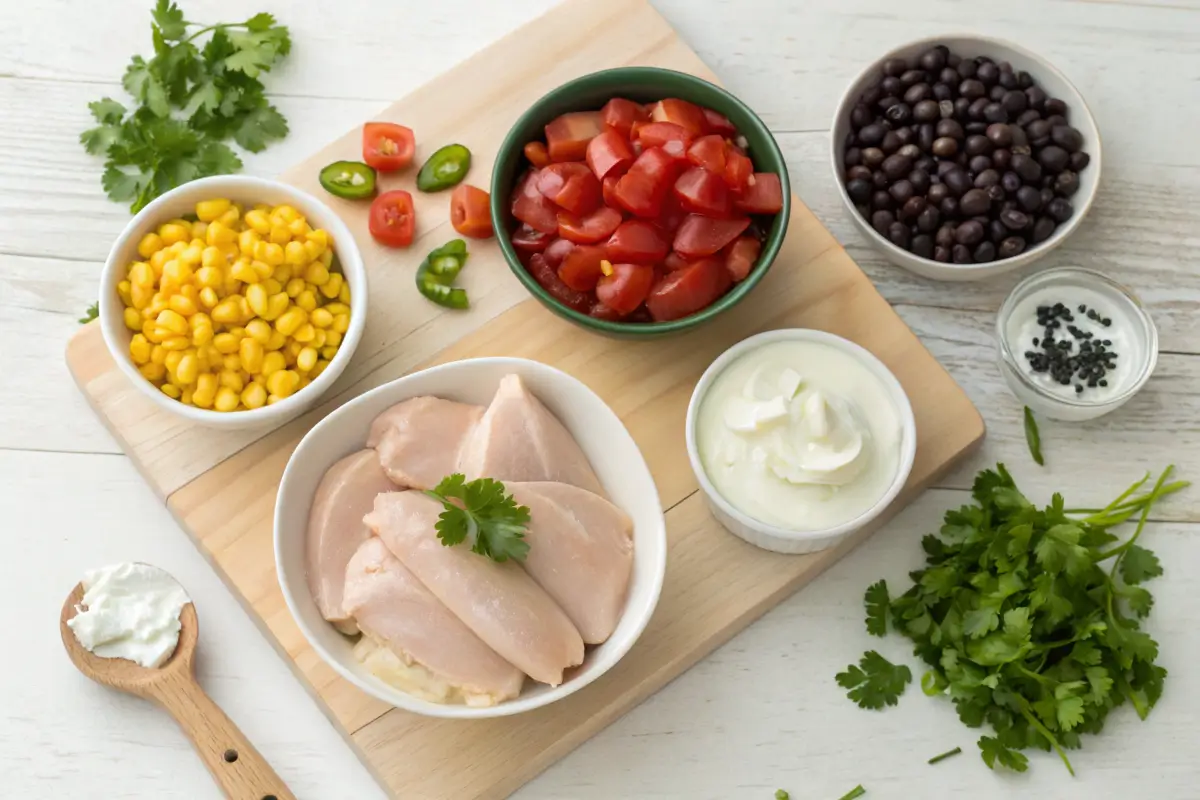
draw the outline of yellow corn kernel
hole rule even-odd
[[[165,384],[159,387],[163,394],[173,399],[180,399],[182,392],[178,386],[171,384]]]
[[[189,324],[193,331],[200,327],[212,327],[213,324],[211,318],[208,314],[202,311],[198,311],[189,318]]]
[[[222,286],[225,277],[219,265],[213,265],[211,266],[202,266],[195,274],[194,279],[201,287],[218,288]]]
[[[221,370],[218,377],[220,385],[227,387],[238,393],[242,392],[245,382],[240,373],[228,370]]]
[[[227,275],[222,285],[218,290],[222,297],[227,297],[237,294],[242,291],[243,283],[232,277]]]
[[[329,276],[328,282],[320,286],[321,293],[327,298],[334,299],[338,297],[344,285],[344,277],[339,273],[334,273]]]
[[[188,324],[186,319],[178,313],[170,309],[167,309],[160,312],[155,319],[156,324],[160,327],[170,331],[175,334],[180,335],[187,333],[189,329]]]
[[[271,226],[267,213],[261,210],[255,209],[245,213],[243,220],[250,229],[261,236],[269,234]]]
[[[155,275],[152,267],[147,262],[136,262],[130,267],[129,274],[129,279],[132,285],[147,288],[152,288],[155,282]]]
[[[269,246],[269,242],[260,240],[255,245],[252,257],[256,259],[266,261],[267,259],[267,251]]]
[[[311,346],[318,349],[324,346],[325,344],[328,332],[324,329],[314,329],[314,334],[313,338],[309,344]]]
[[[230,228],[218,221],[210,223],[206,232],[206,241],[209,246],[225,246],[233,244],[236,239],[236,233]]]
[[[304,276],[307,281],[319,287],[326,283],[330,278],[330,273],[323,265],[318,262],[310,265],[305,271]]]
[[[178,241],[169,244],[165,249],[169,258],[177,258],[188,245],[188,239],[186,235]],[[170,224],[176,224],[188,233],[190,233],[190,223],[184,221],[176,223],[167,223]]]
[[[152,344],[159,344],[163,339],[160,329],[154,324],[152,320],[148,320],[143,323],[142,333]]]
[[[211,309],[215,307],[220,300],[214,288],[210,287],[204,287],[199,293],[199,302],[206,308]]]
[[[340,345],[343,337],[342,333],[332,330],[326,332],[325,346],[335,348]]]
[[[198,202],[195,207],[195,213],[199,220],[206,222],[211,222],[217,219],[223,214],[232,206],[232,202],[225,198],[216,198]]]
[[[192,343],[198,347],[202,347],[211,343],[214,338],[214,329],[210,323],[193,328]]]
[[[295,390],[299,383],[300,377],[298,373],[292,370],[281,370],[274,373],[267,378],[267,389],[269,393],[281,398],[290,396]]]
[[[185,354],[183,350],[177,351],[168,351],[164,361],[164,365],[169,375],[173,375],[177,370],[179,365]]]
[[[246,259],[240,259],[232,265],[229,271],[229,276],[234,279],[247,283],[256,283],[260,280],[260,276]]]
[[[290,234],[285,226],[279,225],[273,225],[269,234],[269,242],[281,246],[287,244],[290,240]]]
[[[267,263],[274,267],[283,266],[285,259],[285,255],[283,247],[280,244],[271,242],[267,244],[261,256],[256,250],[256,259]]]
[[[266,379],[268,377],[261,373],[259,373],[251,377],[251,382],[260,386],[265,389]]]
[[[275,294],[283,291],[283,285],[276,277],[271,277],[263,280],[261,284],[268,294]]]
[[[271,326],[265,321],[261,319],[254,319],[247,323],[245,327],[247,335],[265,347],[266,344],[270,341],[272,330]]]
[[[238,302],[241,314],[240,322],[244,324],[254,318],[254,313],[244,295],[239,295],[235,298]]]
[[[129,349],[131,357],[135,364],[139,365],[149,363],[151,352],[151,345],[144,335],[140,333],[135,333],[131,339]]]
[[[239,394],[228,387],[220,387],[217,392],[213,404],[214,410],[222,412],[231,412],[237,409],[240,402]]]
[[[224,255],[219,247],[209,246],[203,249],[201,255],[201,261],[202,267],[211,268],[219,268],[226,265],[226,260]]]
[[[124,305],[129,306],[131,303],[131,290],[132,284],[127,279],[119,282],[117,287],[118,293]]]
[[[315,327],[320,328],[329,328],[332,324],[333,320],[333,316],[326,308],[318,308],[310,313],[310,320]]]
[[[293,363],[296,357],[304,345],[299,342],[293,340],[288,342],[283,352],[284,352],[286,357],[290,358],[289,363]]]
[[[185,336],[180,335],[178,336],[170,336],[163,339],[162,346],[169,351],[181,351],[191,347],[191,340]]]
[[[193,268],[193,269],[200,264],[204,247],[196,243],[192,243],[186,247],[179,257],[179,261]]]
[[[296,307],[292,307],[283,313],[275,322],[275,326],[276,330],[286,336],[291,336],[299,327],[307,322],[307,314],[302,308]]]
[[[270,351],[265,354],[260,372],[265,376],[269,376],[278,371],[286,368],[286,361],[285,357],[281,352],[275,351]]]
[[[228,324],[235,324],[241,319],[241,308],[236,296],[232,296],[226,298],[218,303],[211,313],[212,319],[216,322]]]
[[[311,229],[306,220],[301,216],[287,224],[288,232],[295,238],[302,238],[307,236]]]
[[[153,344],[150,351],[150,362],[162,365],[164,365],[167,352],[160,344]]]
[[[303,278],[296,277],[288,281],[285,286],[285,292],[289,298],[296,298],[301,292],[305,290],[305,283]]]
[[[154,293],[152,288],[134,283],[131,288],[131,297],[130,301],[133,307],[139,309],[144,309],[149,305]]]
[[[294,277],[294,269],[289,265],[284,264],[276,267],[273,274],[272,278],[284,286]]]
[[[164,289],[169,281],[177,287],[181,286],[191,280],[194,273],[190,266],[178,259],[174,259],[164,264],[162,284]]]
[[[245,297],[252,311],[259,316],[262,316],[268,312],[268,293],[265,287],[259,283],[254,283],[246,288]]]
[[[164,246],[169,246],[179,243],[186,243],[190,238],[190,223],[168,222],[159,227],[158,234]]]
[[[125,326],[131,330],[137,332],[142,330],[143,322],[141,315],[136,309],[130,308],[125,308],[123,312],[123,318]]]
[[[222,360],[221,365],[223,369],[234,371],[241,371],[242,367],[240,357],[236,354],[225,355]]]
[[[232,229],[236,229],[239,223],[241,216],[241,212],[236,204],[235,204],[220,216],[220,217],[215,221]]]
[[[286,311],[290,304],[287,294],[281,293],[272,294],[268,299],[268,307],[266,313],[259,315],[264,319],[269,322],[273,321]]]
[[[343,284],[338,294],[339,301],[348,305],[351,301],[351,295],[348,283],[343,282]]]
[[[162,249],[164,243],[161,237],[156,233],[151,232],[144,235],[139,242],[137,248],[138,254],[143,258],[148,259],[156,252]]]
[[[349,306],[340,302],[332,302],[325,305],[324,307],[328,312],[336,317],[338,314],[349,314],[350,310]]]
[[[257,383],[250,383],[241,393],[241,402],[249,409],[254,409],[262,407],[266,403],[267,395],[265,388],[261,385]]]
[[[255,339],[247,337],[241,340],[239,348],[239,354],[241,363],[243,368],[251,374],[259,372],[262,368],[264,356],[264,349],[261,343]]]
[[[337,352],[337,348],[332,346],[327,346],[320,351],[322,357],[328,360],[332,360]]]
[[[298,241],[288,241],[284,249],[284,263],[294,266],[302,266],[308,262],[307,254],[302,243]]]
[[[287,342],[287,337],[276,330],[271,333],[271,338],[265,346],[267,350],[276,351],[282,349]]]
[[[211,408],[218,388],[217,376],[210,373],[204,373],[197,377],[196,385],[192,393],[191,399],[193,404],[200,408]]]
[[[190,232],[193,242],[200,240],[202,247],[205,240],[208,224],[209,223],[197,220],[190,225]]]
[[[306,258],[309,261],[319,261],[320,256],[324,252],[320,245],[311,241],[304,241],[303,246]]]
[[[344,334],[348,330],[349,322],[349,314],[340,314],[335,316],[331,329],[339,333]]]
[[[334,257],[334,251],[328,249],[320,255],[319,261],[328,269],[331,269]]]
[[[296,330],[292,335],[294,340],[303,344],[307,344],[313,340],[315,333],[315,329],[311,323],[306,323]]]
[[[242,231],[238,235],[238,241],[239,249],[242,255],[248,257],[253,257],[256,244],[261,241],[259,236],[253,229],[247,229]]]
[[[296,365],[299,370],[305,372],[311,371],[318,359],[318,351],[312,347],[304,347],[297,356]]]
[[[318,361],[309,375],[310,380],[314,380],[328,367],[329,361],[324,359],[317,360]]]
[[[152,382],[162,381],[166,374],[165,369],[162,364],[150,363],[141,365],[138,369],[141,374],[148,380]]]
[[[197,379],[199,373],[197,356],[190,352],[183,355],[175,371],[178,383],[186,385],[194,383]]]
[[[254,260],[250,263],[252,268],[258,276],[259,280],[265,281],[271,278],[274,271],[274,267],[262,261]]]
[[[312,230],[305,236],[306,240],[320,246],[323,251],[329,247],[330,243],[330,238],[328,232],[324,229],[317,228]]]
[[[198,299],[199,290],[195,283],[189,283],[180,287],[179,294],[195,303]]]
[[[152,296],[150,304],[143,310],[143,316],[148,318],[155,317],[162,311],[168,309],[168,296],[161,291],[156,293]]]
[[[311,312],[317,308],[317,302],[315,293],[311,289],[306,289],[295,298],[295,304],[307,312]]]
[[[298,218],[302,218],[299,212],[292,206],[286,204],[282,204],[273,208],[270,212],[269,216],[273,225],[286,225]]]
[[[198,310],[194,301],[190,299],[182,293],[173,295],[169,298],[168,305],[169,309],[184,317],[189,317],[197,313]]]

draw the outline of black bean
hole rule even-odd
[[[1062,172],[1069,165],[1069,155],[1066,150],[1056,145],[1047,145],[1038,152],[1038,161],[1041,165],[1048,173],[1055,174]]]
[[[878,102],[877,106],[881,111],[885,111],[894,106],[903,102],[897,95],[887,95]]]
[[[865,204],[870,201],[873,190],[873,186],[869,181],[857,179],[855,180],[850,180],[846,185],[847,192],[853,201],[858,204]]]
[[[927,194],[927,198],[930,204],[939,205],[942,201],[951,196],[950,189],[944,184],[931,184]]]
[[[880,145],[885,154],[891,154],[898,150],[902,145],[898,135],[895,131],[889,130],[885,135]]]
[[[960,140],[965,137],[965,133],[961,124],[957,121],[953,119],[942,119],[936,124],[935,131],[937,138],[950,138],[956,140]]]
[[[864,165],[857,165],[847,169],[847,180],[864,180],[870,182],[873,176],[871,169]]]
[[[1041,198],[1040,192],[1036,189],[1030,186],[1021,186],[1016,193],[1016,198],[1021,207],[1026,211],[1032,213],[1039,211],[1043,204]]]
[[[1047,145],[1050,141],[1052,127],[1045,119],[1037,119],[1032,121],[1025,126],[1025,130],[1028,137],[1030,145],[1034,147],[1041,147]]]
[[[949,48],[939,45],[928,50],[921,54],[917,60],[920,67],[930,74],[938,72],[945,66]]]
[[[898,206],[902,205],[914,195],[913,185],[906,179],[896,181],[888,190]]]
[[[1040,190],[1040,196],[1043,208],[1049,204],[1055,198],[1056,194],[1052,187],[1047,187]]]
[[[1019,231],[1025,229],[1030,224],[1031,220],[1029,215],[1019,210],[1012,209],[1010,210],[1001,212],[999,219],[1008,229],[1015,231]]]
[[[903,96],[904,102],[912,106],[925,100],[932,96],[932,90],[929,84],[921,82],[911,86],[906,90]]]
[[[994,147],[1008,147],[1012,142],[1012,135],[1009,125],[1004,123],[993,123],[987,127],[986,136]]]
[[[857,145],[857,139],[856,135],[852,132],[848,131],[844,139],[844,147],[848,148]]]
[[[887,132],[882,123],[877,122],[873,122],[861,128],[858,132],[858,139],[861,144],[868,147],[879,145],[883,140]]]
[[[851,125],[856,131],[869,124],[874,121],[874,116],[868,106],[861,104],[856,104],[851,113],[850,118]]]
[[[1041,111],[1045,108],[1047,97],[1046,93],[1039,87],[1035,85],[1025,90],[1029,106],[1034,109]]]
[[[1079,152],[1083,145],[1083,139],[1082,135],[1078,130],[1066,125],[1054,126],[1050,134],[1053,141],[1058,145],[1073,154]]]
[[[949,247],[945,246],[936,246],[934,250],[934,260],[939,262],[946,263],[950,262],[951,258],[951,251]]]
[[[1022,187],[1022,182],[1019,175],[1011,171],[1006,171],[1001,178],[1001,184],[1007,193],[1015,193]]]
[[[1010,126],[1010,130],[1012,135],[1013,141],[1009,149],[1013,149],[1014,153],[1018,152],[1017,148],[1021,148],[1020,152],[1030,153],[1028,136],[1023,128],[1019,126]]]
[[[901,150],[906,145],[914,143],[916,139],[916,132],[912,126],[905,126],[896,129],[895,132],[902,145]]]
[[[938,230],[935,236],[935,243],[940,246],[951,247],[955,241],[955,230],[956,226],[952,223],[944,223]]]
[[[1085,152],[1072,152],[1070,158],[1069,163],[1070,169],[1076,172],[1080,172],[1088,166],[1090,162],[1090,156]]]
[[[864,165],[872,169],[879,167],[883,162],[886,157],[882,149],[875,147],[867,147],[862,150],[862,161]]]
[[[938,119],[940,115],[939,105],[937,101],[932,99],[924,99],[917,102],[913,108],[913,117],[917,122],[924,123],[932,122]]]
[[[890,211],[881,209],[882,210],[876,210],[872,216],[871,221],[873,228],[880,233],[886,235],[890,226],[895,220],[894,216]]]
[[[994,203],[998,203],[1004,201],[1007,195],[1002,186],[997,183],[986,187],[986,191],[989,197]]]
[[[1005,148],[998,148],[991,155],[993,167],[1002,171],[1007,170],[1011,165],[1011,159],[1012,155],[1011,151]]]
[[[1057,226],[1057,224],[1053,218],[1047,216],[1043,216],[1038,218],[1034,226],[1029,240],[1036,245],[1050,238]]]
[[[992,150],[992,145],[987,136],[975,134],[967,137],[965,143],[965,152],[970,156],[975,156],[988,153]]]
[[[1047,114],[1054,115],[1060,115],[1065,118],[1068,113],[1068,107],[1063,100],[1056,98],[1049,98],[1045,104],[1045,110]]]
[[[1011,117],[1020,115],[1028,109],[1028,99],[1024,92],[1018,91],[1009,86],[1004,93],[1001,103]]]
[[[973,183],[965,171],[960,168],[956,168],[947,172],[943,177],[943,181],[955,196],[960,197],[973,187]]]
[[[888,229],[887,236],[891,242],[901,248],[908,248],[910,241],[910,233],[908,227],[900,222],[892,222]]]
[[[886,157],[882,163],[880,168],[886,174],[889,179],[894,180],[899,179],[912,170],[912,158],[896,153]]]
[[[1011,235],[1011,233],[998,219],[991,219],[988,224],[988,239],[994,243],[999,244],[1002,240]]]
[[[1007,91],[1004,87],[997,84],[997,85],[991,87],[988,94],[989,99],[995,102],[1002,102],[1004,97],[1007,93]]]
[[[968,216],[973,216],[986,214],[990,207],[991,201],[985,190],[976,187],[966,192],[962,197],[960,201],[960,209],[962,213]]]
[[[1028,109],[1016,116],[1014,123],[1020,127],[1024,128],[1036,121],[1040,120],[1041,116],[1040,113],[1032,109]]]
[[[1019,80],[1017,75],[1011,68],[1007,70],[1002,69],[999,80],[999,84],[1005,88],[1010,90],[1018,88],[1019,84]]]
[[[1060,223],[1065,222],[1070,219],[1073,214],[1073,208],[1070,202],[1064,198],[1060,197],[1055,197],[1045,208],[1046,213],[1056,221]]]
[[[878,189],[886,189],[890,183],[890,181],[886,175],[881,170],[873,173],[872,176],[872,184]]]
[[[900,77],[902,85],[906,87],[910,87],[922,82],[926,79],[926,73],[921,69],[913,68],[905,71]]]
[[[911,106],[904,102],[900,102],[889,107],[885,112],[885,118],[897,125],[903,125],[911,121],[913,116]]]
[[[881,81],[880,86],[885,97],[889,95],[893,96],[897,96],[901,94],[904,88],[898,77],[892,76],[888,76]]]
[[[931,152],[934,140],[937,138],[935,132],[935,126],[931,124],[924,124],[918,127],[916,144],[925,152]]]
[[[966,79],[961,82],[959,86],[959,92],[960,96],[973,100],[985,97],[987,90],[985,86],[980,80],[974,79]]]
[[[972,102],[969,98],[959,97],[954,102],[954,117],[959,120],[966,121],[968,117],[968,113]]]
[[[957,73],[961,78],[966,79],[974,77],[977,70],[977,61],[973,58],[962,58],[957,67]]]
[[[866,89],[860,98],[860,102],[867,106],[874,106],[884,95],[883,91],[880,85],[877,83]]]
[[[952,262],[960,264],[967,264],[972,263],[972,253],[968,246],[961,244],[955,244],[952,249]]]
[[[897,77],[908,70],[908,64],[906,60],[902,58],[888,58],[883,65],[883,72],[885,76],[893,77]]]
[[[956,90],[958,85],[962,80],[956,69],[950,66],[942,69],[938,76],[939,81],[952,87]]]
[[[1002,123],[1007,122],[1009,118],[1009,114],[1002,104],[995,102],[989,102],[983,109],[983,116],[984,120],[990,123]]]
[[[1017,74],[1018,80],[1018,88],[1023,90],[1029,88],[1034,85],[1033,78],[1029,72],[1022,70]]]
[[[1054,191],[1059,195],[1063,197],[1068,197],[1072,196],[1078,191],[1080,184],[1078,174],[1069,170],[1062,172],[1056,176]]]
[[[951,195],[943,199],[939,205],[939,210],[942,216],[949,219],[953,219],[959,216],[959,205],[958,200],[955,196]]]
[[[973,100],[968,108],[968,116],[971,121],[985,121],[984,110],[992,103],[985,97]]]
[[[918,215],[916,222],[918,229],[926,233],[934,231],[938,227],[940,220],[940,215],[938,209],[931,205],[926,204],[922,211]]]
[[[977,245],[973,253],[973,259],[975,263],[986,263],[995,260],[997,251],[995,245],[991,242],[986,240]]]
[[[847,149],[844,154],[843,160],[845,167],[851,167],[862,163],[862,153],[861,149],[854,147]]]
[[[921,214],[927,207],[927,202],[925,198],[920,196],[911,196],[905,202],[900,211],[900,215],[901,219],[906,220],[914,224]],[[893,195],[895,198],[895,187],[893,187]]]
[[[895,155],[908,158],[911,160],[915,160],[923,156],[923,152],[918,145],[911,143],[906,143],[900,147]],[[907,129],[902,130],[911,133],[911,129]],[[899,136],[903,131],[897,131]]]
[[[970,220],[959,225],[955,231],[955,241],[963,245],[974,246],[983,240],[985,235],[985,230],[983,225],[975,220]]]
[[[875,191],[872,196],[871,206],[875,210],[890,210],[894,207],[894,202],[889,192],[881,189]]]
[[[1008,236],[999,243],[998,252],[998,258],[1003,259],[1010,258],[1020,254],[1026,248],[1026,243],[1025,239],[1019,236]]]
[[[915,169],[923,171],[931,175],[936,174],[937,164],[937,160],[931,156],[927,155],[917,160],[914,165]]]
[[[1021,154],[1014,154],[1012,161],[1012,170],[1016,172],[1024,182],[1030,183],[1040,181],[1042,176],[1042,167],[1038,162],[1029,155]]]
[[[991,158],[986,155],[976,155],[971,158],[968,163],[968,167],[969,171],[978,177],[978,175],[990,169],[992,165]]]
[[[955,90],[948,84],[939,82],[932,85],[932,97],[937,101],[952,101],[955,95]]]
[[[952,158],[958,153],[958,144],[956,140],[948,136],[944,136],[935,140],[932,146],[932,152],[937,156],[943,158]]]
[[[977,70],[976,76],[985,86],[991,86],[998,81],[1000,73],[999,69],[994,63],[988,62],[980,65]]]
[[[928,173],[923,170],[915,169],[909,173],[908,178],[913,187],[914,192],[918,195],[923,196],[927,194],[931,185]]]
[[[1063,126],[1067,125],[1066,118],[1058,114],[1052,114],[1045,117],[1046,120],[1054,127],[1062,125]]]
[[[933,257],[934,253],[934,243],[932,238],[927,234],[918,234],[912,238],[911,245],[913,254],[919,257],[928,259]]]
[[[1000,180],[1000,173],[994,169],[989,167],[978,171],[975,177],[974,184],[977,189],[984,189],[999,184]]]

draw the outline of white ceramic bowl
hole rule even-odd
[[[895,48],[867,67],[853,80],[843,95],[834,116],[831,141],[831,165],[839,195],[856,227],[890,262],[926,278],[947,281],[975,281],[1002,274],[1028,266],[1059,246],[1076,231],[1093,204],[1098,189],[1102,164],[1101,139],[1095,120],[1083,97],[1067,78],[1047,60],[1011,42],[975,34],[954,33],[918,40]],[[1069,111],[1069,124],[1080,131],[1084,139],[1083,150],[1090,155],[1090,164],[1079,174],[1080,188],[1071,199],[1075,214],[1065,223],[1060,224],[1050,238],[1012,258],[981,264],[958,265],[922,258],[895,245],[876,231],[858,211],[845,189],[843,160],[851,111],[867,86],[881,76],[883,63],[893,57],[912,59],[939,43],[946,46],[953,52],[966,57],[988,56],[996,61],[1009,61],[1017,71],[1029,71],[1036,83],[1052,97],[1066,101]]]
[[[915,419],[907,396],[899,382],[883,363],[863,347],[830,333],[809,329],[782,329],[764,332],[748,338],[728,349],[712,363],[699,380],[692,394],[686,417],[686,444],[691,465],[715,518],[731,533],[761,548],[785,554],[811,553],[831,547],[872,521],[888,507],[906,483],[914,462],[916,447],[916,430]],[[802,341],[820,343],[841,349],[872,372],[887,392],[901,422],[902,430],[897,471],[889,487],[876,503],[855,518],[840,525],[823,529],[799,530],[783,528],[751,517],[728,502],[709,479],[700,457],[697,444],[696,427],[700,406],[711,385],[726,368],[743,355],[762,346],[779,341]]]
[[[458,361],[416,372],[363,394],[333,412],[306,434],[288,461],[278,493],[274,521],[274,545],[278,578],[290,611],[314,650],[337,672],[360,689],[391,705],[427,716],[467,719],[506,716],[538,708],[574,693],[603,675],[630,650],[650,620],[660,595],[665,574],[667,547],[664,517],[655,483],[638,447],[618,417],[594,392],[576,378],[545,364],[524,359],[495,357]],[[364,447],[371,421],[388,407],[414,396],[431,395],[483,405],[489,403],[503,377],[513,373],[520,375],[534,394],[559,418],[580,444],[613,502],[632,517],[634,524],[633,569],[624,614],[609,641],[588,650],[584,664],[569,671],[566,679],[558,688],[526,681],[526,690],[516,699],[485,708],[438,704],[418,699],[376,678],[353,656],[353,640],[337,632],[319,613],[306,582],[305,538],[312,497],[325,471],[337,460]]]
[[[231,175],[198,179],[182,185],[155,199],[131,219],[112,247],[103,270],[99,300],[100,322],[105,342],[117,365],[139,391],[162,409],[202,425],[227,429],[275,425],[295,416],[312,406],[344,370],[361,338],[366,319],[368,291],[366,273],[361,254],[348,228],[330,208],[308,193],[279,182],[247,176]],[[189,406],[167,397],[139,373],[129,354],[129,344],[133,334],[122,321],[124,307],[117,291],[117,284],[126,277],[129,264],[140,259],[136,251],[140,239],[166,221],[193,212],[196,202],[220,197],[250,206],[259,203],[292,205],[316,228],[322,228],[329,232],[346,281],[351,289],[351,321],[337,353],[323,373],[302,390],[277,403],[257,409],[225,413]]]

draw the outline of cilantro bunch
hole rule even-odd
[[[160,194],[195,178],[239,171],[243,162],[224,141],[230,138],[247,151],[258,152],[289,131],[284,117],[267,101],[260,77],[291,51],[288,29],[277,24],[272,14],[260,13],[240,23],[203,26],[185,19],[182,11],[171,0],[159,0],[152,13],[153,56],[149,61],[134,55],[121,83],[137,104],[132,110],[108,97],[88,105],[98,126],[84,132],[79,139],[88,153],[106,157],[102,185],[111,200],[131,203],[130,210],[135,213]]]
[[[1150,491],[1137,496],[1149,474],[1102,509],[1067,509],[1058,493],[1044,509],[1029,503],[1002,464],[978,474],[973,487],[974,503],[946,513],[940,535],[923,538],[926,566],[910,575],[915,584],[897,598],[889,598],[885,582],[874,583],[866,594],[868,633],[885,636],[888,624],[915,643],[915,654],[930,666],[920,682],[927,695],[948,695],[966,726],[977,728],[989,723],[995,735],[980,737],[978,744],[985,764],[1026,771],[1028,747],[1056,751],[1074,775],[1066,750],[1081,747],[1083,733],[1099,733],[1110,710],[1128,700],[1143,720],[1162,694],[1166,670],[1157,664],[1158,645],[1138,623],[1151,612],[1153,597],[1142,584],[1163,573],[1158,557],[1138,543],[1153,503],[1189,484],[1167,481],[1173,468],[1167,467]],[[861,706],[873,708],[894,704],[905,683],[906,667],[895,667],[873,652],[837,678]],[[1137,517],[1133,535],[1122,544],[1109,529]]]
[[[461,472],[445,477],[434,489],[425,493],[443,504],[444,508],[435,526],[438,537],[444,546],[452,546],[469,541],[472,551],[501,563],[511,558],[523,562],[531,546],[523,539],[530,520],[530,508],[518,504],[502,483],[490,478],[481,478],[468,482]]]

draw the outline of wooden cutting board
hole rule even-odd
[[[684,414],[692,388],[706,366],[724,349],[758,331],[783,327],[817,327],[859,342],[880,357],[903,383],[916,413],[919,444],[910,483],[888,513],[894,514],[985,434],[977,410],[804,204],[794,200],[788,238],[769,276],[744,303],[701,330],[663,341],[637,343],[601,338],[561,321],[527,296],[492,243],[471,243],[472,257],[461,278],[474,304],[468,312],[448,312],[418,297],[412,275],[423,254],[455,235],[448,222],[448,194],[416,195],[419,240],[408,250],[381,249],[367,235],[365,206],[331,198],[317,187],[317,170],[333,160],[360,157],[360,129],[355,129],[282,177],[324,198],[342,215],[363,250],[371,281],[370,313],[364,337],[350,366],[318,409],[275,430],[215,433],[156,410],[119,373],[104,346],[98,325],[85,326],[68,344],[67,364],[92,405],[149,482],[383,786],[394,795],[412,800],[503,797],[654,692],[833,563],[872,532],[864,530],[837,549],[809,556],[782,556],[759,551],[723,531],[707,511],[688,464],[684,440]],[[344,401],[422,365],[484,355],[523,356],[552,364],[582,379],[613,407],[642,448],[662,496],[670,542],[666,583],[655,617],[632,652],[598,683],[554,705],[521,716],[475,722],[428,719],[392,709],[341,680],[309,648],[284,605],[275,575],[272,548],[272,513],[281,472],[298,439],[320,418]],[[549,89],[587,72],[623,65],[658,65],[716,79],[645,0],[569,0],[386,110],[379,117],[413,126],[422,158],[446,142],[463,142],[475,153],[469,182],[486,187],[495,150],[518,114]],[[412,188],[412,171],[383,179],[384,188]]]

